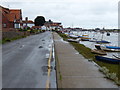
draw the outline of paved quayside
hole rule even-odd
[[[2,87],[5,88],[46,88],[46,86],[49,86],[45,84],[49,84],[47,80],[50,79],[50,87],[52,88],[56,88],[56,74],[54,68],[54,64],[55,62],[56,61],[52,60],[51,65],[53,65],[51,72],[51,76],[49,78],[48,75],[48,60],[53,41],[51,32],[47,31],[46,32],[35,35],[27,36],[29,37],[21,39],[8,43],[4,44],[2,48],[3,48],[2,57],[3,57],[2,62],[3,67],[2,70],[2,76],[3,74],[2,81]]]
[[[82,55],[78,54],[78,52],[68,43],[62,40],[62,39],[58,34],[54,32],[55,51],[57,61],[56,65],[57,63],[57,73],[58,87],[61,88],[118,88],[116,84],[115,86],[115,83],[103,77],[105,76],[97,70],[99,69],[92,63],[85,59]]]

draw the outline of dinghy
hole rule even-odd
[[[95,45],[95,46],[98,50],[102,50],[112,52],[120,52],[120,47],[116,46],[105,46],[99,45]]]
[[[79,43],[79,39],[67,39],[68,42],[74,42]]]
[[[107,55],[107,53],[105,51],[101,50],[94,49],[90,51],[93,52],[91,53],[102,55]]]
[[[99,56],[95,56],[96,60],[105,62],[115,64],[119,64],[120,63],[120,59],[116,58],[111,58],[113,57],[109,58],[111,57]]]
[[[96,41],[96,43],[102,44],[111,43],[111,42],[103,40],[99,40],[101,41]]]
[[[79,37],[75,35],[74,35],[69,35],[70,38],[74,38],[75,39]]]

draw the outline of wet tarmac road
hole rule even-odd
[[[3,48],[2,55],[2,88],[46,88],[46,84],[48,76],[47,75],[47,70],[48,58],[50,51],[50,50],[52,43],[52,36],[51,32],[48,31],[40,34],[29,36],[29,37],[14,41],[10,43],[5,44],[1,47]],[[54,68],[53,68],[52,72],[51,73],[50,80],[51,78],[51,88],[55,88],[56,86],[56,77]],[[54,63],[54,60],[53,61],[52,63]],[[52,64],[53,66],[54,67],[54,66],[54,64]]]

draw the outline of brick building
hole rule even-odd
[[[21,9],[11,9],[0,6],[0,10],[1,8],[0,13],[2,13],[2,30],[6,29],[15,28],[19,28],[20,26],[21,21],[22,23],[22,14]]]

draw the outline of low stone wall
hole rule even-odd
[[[29,36],[30,34],[30,32],[26,31],[21,31],[23,32],[16,30],[10,30],[8,31],[3,31],[2,34],[2,39],[9,38],[7,39],[11,39],[22,36]]]

